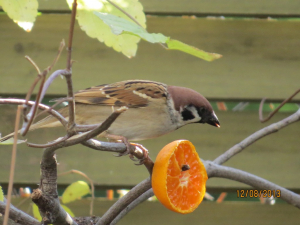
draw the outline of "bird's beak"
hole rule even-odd
[[[215,113],[213,112],[211,116],[207,122],[206,123],[216,127],[220,128],[220,123]]]
[[[211,120],[207,121],[207,124],[209,124],[216,127],[220,128],[220,124],[218,120]]]

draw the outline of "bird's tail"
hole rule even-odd
[[[40,128],[51,127],[56,127],[61,125],[61,124],[57,119],[52,116],[47,116],[45,118],[30,126],[29,131],[32,131]],[[0,142],[3,142],[13,137],[14,136],[14,132],[13,132],[9,134],[1,138],[0,137]],[[18,135],[21,131],[22,130],[18,130]]]

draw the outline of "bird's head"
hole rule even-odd
[[[168,86],[168,90],[173,100],[175,109],[180,113],[183,121],[183,125],[191,123],[206,123],[216,127],[220,127],[220,123],[211,105],[207,99],[203,96],[197,92],[191,89],[182,87],[172,86]]]

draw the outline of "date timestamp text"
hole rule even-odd
[[[237,190],[237,198],[253,198],[260,197],[269,198],[273,196],[274,197],[280,198],[281,194],[280,190],[257,190],[253,189],[249,190],[245,190],[241,189],[243,190]]]

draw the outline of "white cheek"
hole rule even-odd
[[[190,110],[194,116],[195,118],[192,120],[190,121],[196,122],[201,120],[201,117],[199,115],[197,110],[195,109],[197,108],[191,107]]]
[[[195,118],[190,120],[184,121],[182,116],[181,115],[182,123],[183,125],[191,123],[199,122],[201,119],[201,118],[198,113],[195,107],[188,107],[188,109],[193,115],[194,117]]]

